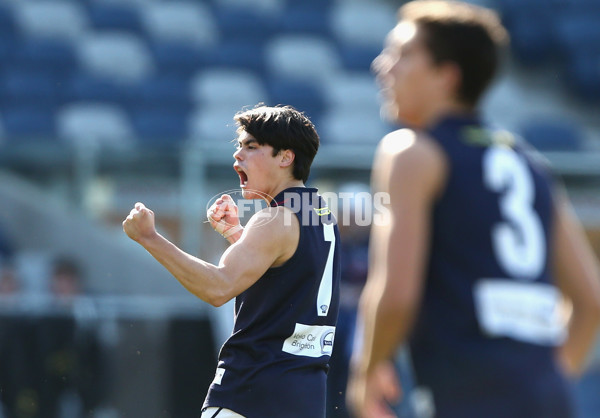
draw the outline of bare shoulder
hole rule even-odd
[[[431,137],[425,133],[416,131],[409,129],[400,129],[390,133],[383,138],[378,146],[377,153],[377,157],[386,160],[394,161],[399,160],[403,161],[414,160],[418,163],[430,161],[435,164],[435,160],[444,159],[443,151]]]
[[[298,244],[300,232],[300,227],[299,222],[295,214],[289,209],[282,206],[264,208],[253,215],[246,225],[242,240],[246,240],[245,244],[255,245],[276,255],[274,266],[280,265],[292,256],[296,249]]]
[[[390,183],[407,182],[419,183],[424,182],[434,188],[439,188],[444,183],[447,164],[445,153],[437,143],[425,133],[407,129],[400,129],[385,136],[381,141],[377,150],[373,169],[376,181],[382,185]]]

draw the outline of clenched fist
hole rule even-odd
[[[145,207],[143,203],[138,202],[123,222],[123,230],[130,238],[137,242],[145,238],[150,237],[156,234],[154,214],[153,211]]]
[[[234,229],[238,230],[241,228],[238,215],[238,209],[232,198],[228,195],[224,194],[211,205],[207,212],[207,217],[212,227],[219,233],[224,236],[225,236]]]

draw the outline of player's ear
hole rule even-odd
[[[461,85],[462,81],[462,72],[460,68],[457,63],[451,62],[447,62],[440,64],[439,69],[441,77],[439,79],[442,84],[442,88],[443,88],[447,91],[449,95],[453,96],[457,95]]]
[[[295,154],[292,150],[288,149],[286,150],[281,150],[279,155],[280,159],[280,166],[282,167],[286,167],[290,166],[293,162],[295,158]]]

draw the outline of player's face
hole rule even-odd
[[[417,26],[409,22],[400,22],[387,36],[385,47],[378,57],[373,61],[372,68],[376,75],[381,91],[382,108],[383,112],[389,119],[410,125],[420,126],[426,117],[429,108],[439,97],[438,85],[436,81],[437,73],[431,57],[423,42]]]
[[[237,149],[233,155],[235,160],[233,167],[236,171],[240,179],[240,185],[245,199],[256,199],[265,198],[265,194],[269,195],[274,192],[272,189],[274,185],[278,166],[276,157],[273,157],[273,148],[269,145],[260,145],[255,138],[243,130],[237,139],[238,143]]]

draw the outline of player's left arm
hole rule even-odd
[[[256,214],[248,221],[240,239],[225,251],[218,265],[212,264],[186,253],[156,231],[153,212],[138,202],[122,225],[129,237],[141,245],[177,279],[187,290],[201,299],[215,306],[220,306],[244,291],[257,281],[270,267],[279,265],[289,259],[295,250],[299,239],[299,224],[295,216],[283,216],[286,209],[266,208]],[[265,219],[270,218],[267,227]]]
[[[581,373],[585,366],[588,355],[594,344],[600,324],[600,267],[591,247],[565,193],[561,189],[555,211],[554,234],[552,253],[554,264],[554,270],[558,286],[572,304],[572,312],[567,339],[559,351],[559,357],[567,374],[577,377]]]

